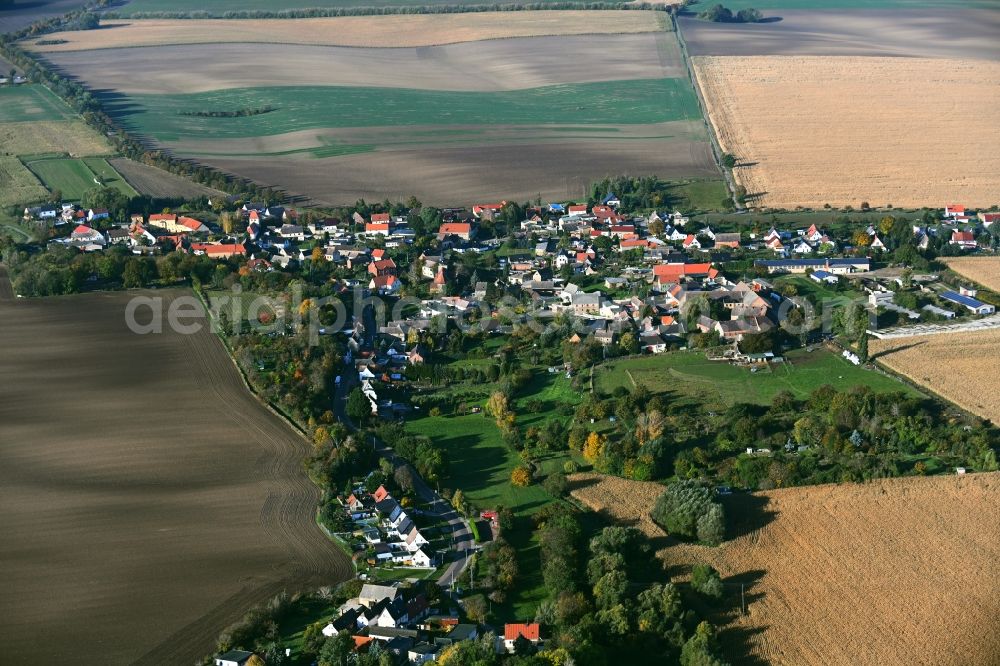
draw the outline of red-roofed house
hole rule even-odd
[[[183,216],[177,219],[177,225],[181,228],[175,229],[167,229],[171,231],[197,233],[207,233],[209,230],[208,226],[194,218]]]
[[[700,249],[701,245],[696,236],[690,233],[685,239],[682,244],[683,248],[688,249]]]
[[[1000,213],[992,212],[994,213],[980,212],[977,216],[980,221],[984,224],[984,226],[988,227],[997,222],[1000,221]]]
[[[446,285],[446,279],[443,271],[443,267],[439,266],[435,277],[430,288],[430,292],[437,294],[444,293]]]
[[[673,283],[679,282],[683,277],[713,277],[719,273],[711,267],[711,263],[706,262],[704,263],[676,264],[660,264],[653,267],[655,280],[660,284]]]
[[[385,259],[383,260],[373,261],[368,266],[368,271],[370,275],[377,276],[396,275],[397,266],[392,259]]]
[[[390,494],[388,490],[383,486],[385,485],[380,485],[372,495],[372,496],[376,502],[380,502],[387,498]]]
[[[973,249],[978,246],[973,233],[969,231],[953,231],[949,244],[961,247],[965,249]]]
[[[567,207],[567,213],[570,215],[586,215],[588,211],[587,205],[571,205]]]
[[[190,247],[191,251],[196,254],[203,254],[211,258],[219,259],[223,259],[235,256],[246,256],[246,251],[243,244],[222,244],[192,243]]]
[[[500,203],[488,204],[477,204],[473,206],[472,211],[474,216],[478,218],[483,216],[485,212],[489,218],[495,213],[499,213],[507,203],[506,201],[501,201]]]
[[[953,204],[951,205],[946,205],[944,209],[944,217],[949,218],[958,218],[966,216],[966,208],[962,205]]]
[[[390,224],[387,222],[371,222],[365,224],[365,234],[375,234],[390,235]]]
[[[519,637],[523,637],[532,643],[537,645],[540,640],[540,625],[537,623],[529,623],[527,624],[505,624],[504,629],[504,647],[506,652],[511,653],[514,649],[514,643]]]
[[[369,281],[369,290],[377,291],[382,295],[392,295],[398,292],[400,288],[400,281],[393,275],[376,275]]]
[[[438,234],[439,240],[442,240],[448,236],[456,236],[467,241],[471,239],[472,231],[472,225],[469,223],[445,223],[440,226]]]
[[[173,214],[151,214],[149,217],[149,225],[167,229],[177,221],[177,215]]]

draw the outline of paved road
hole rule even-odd
[[[930,324],[924,324],[869,331],[874,338],[887,339],[904,338],[925,335],[940,334],[958,332],[970,332],[1000,328],[1000,314],[969,321],[952,323]]]
[[[438,580],[440,586],[450,588],[469,562],[469,556],[475,547],[474,539],[465,521],[452,506],[433,489],[406,460],[396,455],[392,448],[380,440],[373,437],[373,442],[376,452],[391,463],[395,470],[406,466],[412,473],[415,494],[428,505],[428,511],[447,521],[447,531],[451,533],[454,545],[452,554],[456,559],[450,562]],[[335,398],[335,411],[337,419],[353,430],[357,429],[346,412],[346,400],[351,391],[360,384],[352,362],[351,366],[343,369],[341,384],[337,386]],[[375,318],[371,308],[367,308],[363,318],[365,326],[365,345],[371,347],[377,333]]]

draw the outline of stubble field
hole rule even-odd
[[[995,100],[1000,61],[905,58],[775,56],[739,57],[711,57],[693,58],[698,81],[706,100],[709,116],[724,151],[734,154],[742,164],[733,171],[756,206],[791,208],[869,204],[911,207],[957,200],[976,207],[997,203],[997,176],[1000,172],[1000,107],[991,103],[969,107],[966,100]]]
[[[1000,424],[1000,394],[997,390],[997,377],[1000,372],[1000,328],[973,332],[953,332],[942,334],[902,338],[872,339],[869,344],[871,357],[896,372],[942,396],[970,412]]]
[[[35,175],[16,157],[0,156],[0,206],[17,205],[44,200],[49,193]]]
[[[985,257],[968,256],[941,259],[947,266],[960,275],[993,291],[1000,293],[1000,257],[995,256]]]
[[[216,635],[250,606],[281,591],[335,583],[352,575],[349,560],[314,524],[317,492],[300,465],[309,444],[247,393],[236,370],[218,339],[207,328],[194,335],[135,335],[124,326],[124,307],[137,292],[16,301],[2,288],[0,334],[0,470],[0,559],[4,564],[4,583],[0,590],[0,643],[6,663],[191,664],[213,648]],[[182,292],[158,291],[141,294],[171,302]]]
[[[850,484],[795,488],[729,496],[726,502],[736,536],[716,549],[672,543],[657,554],[667,566],[683,570],[700,561],[718,568],[739,608],[739,583],[746,583],[747,615],[733,615],[723,634],[745,643],[750,656],[765,663],[797,666],[934,664],[940,666],[997,663],[1000,658],[1000,603],[995,594],[1000,584],[1000,473],[880,480],[862,485]],[[621,523],[634,524],[654,538],[664,535],[646,516],[663,488],[655,484],[589,475],[572,476],[573,496]]]
[[[505,12],[495,20],[486,14],[350,17],[366,28],[354,36],[323,37],[307,44],[196,43],[45,53],[55,66],[100,92],[111,114],[153,146],[326,204],[414,196],[431,205],[461,204],[480,198],[520,199],[579,196],[592,180],[623,173],[719,181],[694,91],[686,75],[678,43],[663,12]],[[178,35],[209,35],[197,20],[184,22]],[[279,34],[295,35],[301,20],[280,20]],[[258,111],[239,117],[207,117],[211,112],[237,109]],[[398,39],[390,27],[414,20],[430,29],[405,28]],[[131,44],[128,27],[117,41],[113,27],[105,44]],[[230,21],[240,29],[258,22]]]
[[[236,43],[263,46],[277,44],[296,45],[365,47],[417,47],[532,36],[637,33],[663,31],[668,23],[663,12],[645,11],[571,11],[493,12],[333,17],[298,19],[249,19],[239,20],[209,19],[199,20],[181,19],[111,20],[102,22],[101,38],[97,41],[80,31],[69,31],[45,35],[42,40],[66,40],[59,44],[36,45],[37,39],[25,43],[38,52],[58,52],[148,46]]]

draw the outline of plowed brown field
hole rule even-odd
[[[693,57],[697,78],[722,148],[747,165],[735,168],[736,180],[746,187],[754,205],[785,208],[859,205],[863,201],[875,206],[938,206],[943,201],[959,201],[978,207],[997,203],[1000,166],[1000,105],[983,104],[971,113],[964,100],[996,99],[1000,62],[911,58],[768,56]]]
[[[320,531],[314,520],[318,494],[300,465],[309,444],[249,394],[219,340],[207,328],[194,335],[135,335],[126,328],[123,312],[131,294],[96,294],[37,300],[6,300],[0,288],[0,550],[4,582],[0,587],[0,661],[9,664],[191,664],[213,649],[216,635],[254,604],[282,591],[335,583],[353,574],[349,559]],[[160,291],[142,294],[163,298],[165,307],[182,292]]]
[[[1000,394],[997,390],[997,378],[1000,371],[1000,328],[971,332],[959,332],[902,338],[872,339],[869,344],[872,358],[914,382],[924,386],[966,410],[996,423],[1000,423]]]
[[[658,553],[669,566],[686,567],[696,562],[711,563],[729,583],[746,582],[747,615],[736,615],[722,635],[745,643],[749,656],[770,664],[841,666],[933,664],[937,666],[1000,663],[1000,521],[1000,473],[882,480],[863,485],[849,484],[785,489],[727,497],[727,510],[734,518],[736,537],[716,549],[673,544]],[[573,476],[573,497],[626,523],[636,524],[655,537],[664,534],[645,517],[660,491],[658,485],[590,475]],[[727,586],[738,608],[739,585]]]

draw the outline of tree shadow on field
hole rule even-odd
[[[753,638],[765,632],[768,626],[746,627],[730,626],[722,629],[717,636],[727,662],[735,666],[767,666],[768,662],[755,654],[754,655],[755,645]]]
[[[721,496],[720,500],[725,510],[727,527],[726,532],[726,539],[731,540],[752,534],[760,530],[774,520],[776,513],[767,509],[769,500],[766,496],[744,493],[732,493],[734,494]]]
[[[870,355],[870,360],[875,360],[888,355],[914,348],[927,344],[927,341],[920,341],[886,350],[882,352]]]

